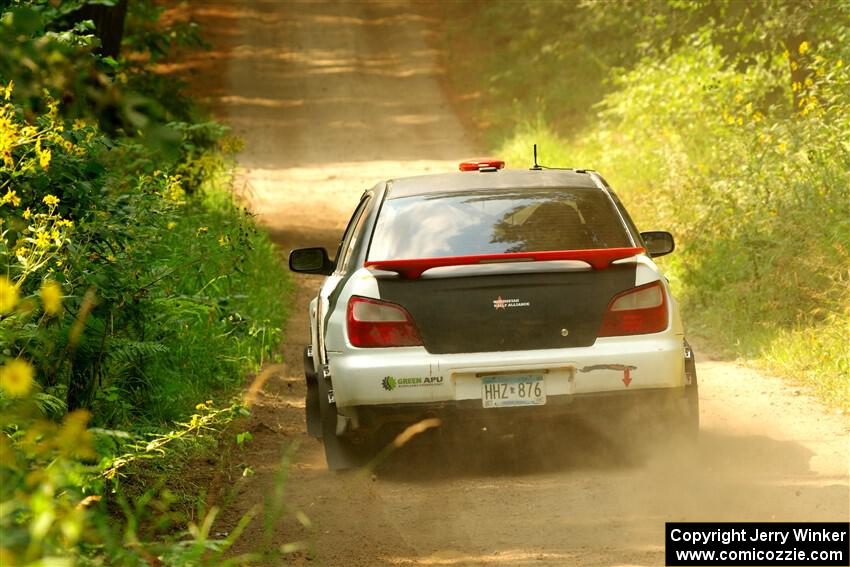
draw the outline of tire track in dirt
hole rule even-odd
[[[284,348],[285,364],[272,368],[247,426],[255,440],[227,455],[236,470],[250,466],[253,476],[233,481],[232,501],[218,521],[216,531],[229,532],[249,509],[282,501],[276,487],[284,486],[285,519],[266,533],[261,516],[252,522],[236,549],[243,552],[259,549],[266,542],[311,541],[317,550],[313,563],[328,565],[645,565],[663,562],[663,522],[679,520],[839,520],[848,518],[848,431],[846,417],[831,414],[787,384],[727,362],[698,358],[702,400],[703,433],[699,447],[685,453],[658,452],[642,465],[626,465],[600,441],[578,430],[563,431],[535,446],[518,446],[511,442],[473,443],[433,451],[414,445],[399,453],[376,477],[328,473],[320,444],[304,435],[301,349],[310,339],[305,307],[322,280],[298,276]],[[363,189],[392,176],[454,170],[459,159],[477,154],[438,85],[437,51],[426,40],[434,22],[406,2],[337,3],[248,0],[195,3],[194,10],[217,48],[196,62],[213,88],[207,90],[223,118],[246,140],[237,183],[284,253],[300,245],[322,245],[334,250],[347,218]],[[279,480],[281,457],[296,442],[285,483]],[[308,563],[306,553],[289,557],[294,564]],[[301,511],[310,521],[298,521],[294,511]]]

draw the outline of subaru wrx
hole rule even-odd
[[[322,439],[330,469],[348,468],[373,450],[376,439],[426,417],[439,416],[444,428],[461,427],[466,423],[487,423],[513,430],[556,426],[564,419],[587,417],[603,429],[628,420],[634,430],[654,428],[692,432],[698,430],[698,387],[693,359],[668,282],[653,259],[674,251],[673,237],[665,231],[640,232],[613,190],[596,171],[577,169],[505,169],[501,160],[485,159],[462,162],[458,172],[400,178],[381,182],[364,193],[349,222],[333,260],[323,248],[301,248],[290,253],[291,270],[328,276],[309,306],[312,343],[304,349],[308,433]]]

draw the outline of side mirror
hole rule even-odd
[[[301,273],[328,275],[332,273],[334,268],[334,263],[329,259],[326,249],[319,247],[292,250],[289,256],[289,269],[294,272]]]
[[[642,232],[641,235],[646,245],[649,256],[654,258],[666,255],[674,251],[675,245],[673,237],[669,232],[659,231],[653,231],[649,232]]]

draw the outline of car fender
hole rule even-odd
[[[653,260],[648,255],[642,254],[636,258],[637,265],[636,269],[635,284],[636,287],[657,281],[659,281],[664,289],[669,307],[669,322],[672,332],[676,335],[684,337],[684,330],[680,315],[678,303],[675,299],[670,290],[669,281]]]
[[[353,273],[345,282],[337,298],[333,311],[328,315],[325,340],[325,348],[328,353],[340,353],[351,347],[347,345],[346,330],[346,307],[350,296],[357,295],[379,299],[380,295],[376,279],[372,272],[365,268],[361,268]]]

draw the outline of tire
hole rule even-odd
[[[313,360],[309,353],[310,347],[304,347],[303,362],[307,389],[305,403],[305,414],[307,431],[308,435],[317,438],[322,438],[321,411],[319,401],[319,393],[318,382]]]
[[[328,400],[329,381],[319,377],[318,381],[319,402],[321,417],[322,440],[324,447],[328,470],[339,471],[356,468],[366,463],[370,455],[368,439],[358,443],[350,438],[338,436],[336,432],[337,422],[337,413],[335,405],[330,404]]]

